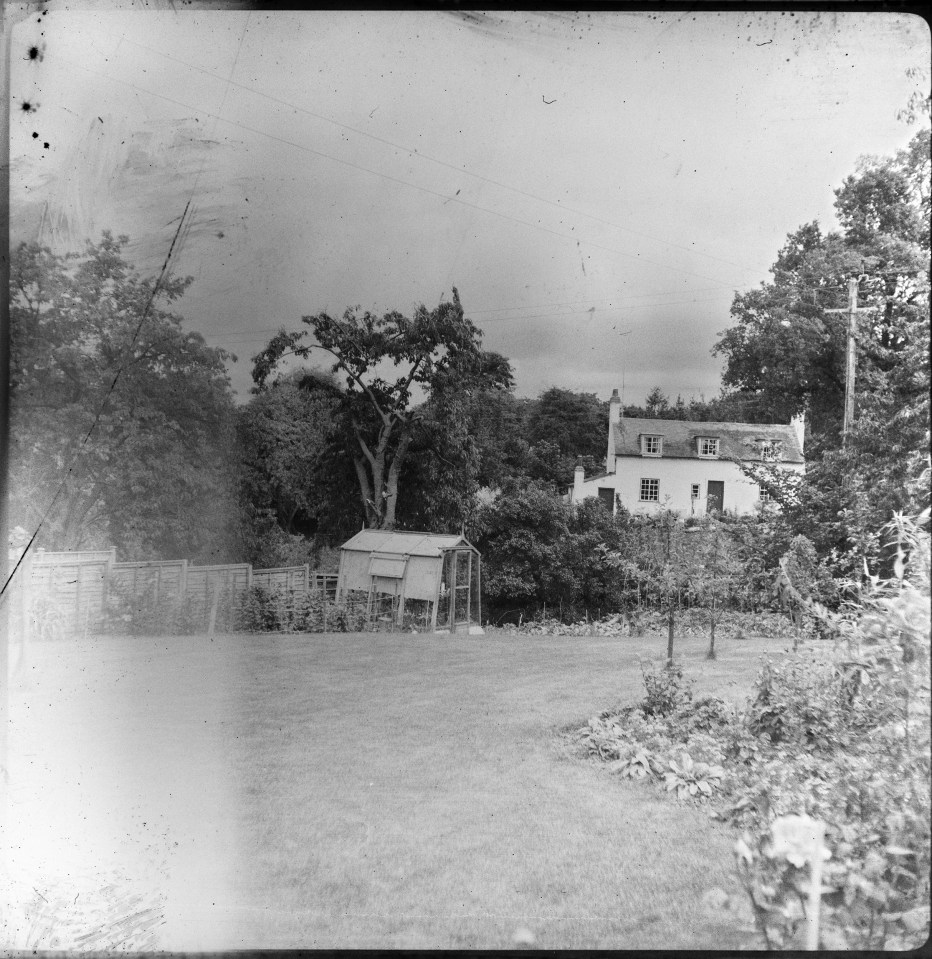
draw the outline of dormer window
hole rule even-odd
[[[777,462],[782,459],[783,449],[783,445],[781,441],[777,440],[771,441],[761,441],[760,452],[761,460],[765,462]]]
[[[656,435],[641,435],[641,451],[643,456],[662,456],[662,436]]]
[[[698,455],[701,457],[706,457],[710,458],[719,456],[719,438],[701,437],[699,439]]]

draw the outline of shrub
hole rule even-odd
[[[682,667],[675,665],[667,666],[656,672],[642,663],[641,668],[646,691],[646,695],[641,705],[641,709],[644,715],[665,717],[670,715],[692,700],[692,681],[684,681]]]
[[[644,673],[647,695],[638,708],[603,715],[583,733],[592,754],[616,759],[617,771],[660,784],[685,801],[717,800],[713,815],[745,830],[736,845],[739,872],[752,905],[758,928],[769,949],[801,947],[814,844],[803,841],[812,821],[823,830],[827,858],[822,867],[820,947],[843,949],[906,949],[921,946],[929,936],[932,780],[929,717],[932,694],[927,667],[930,634],[929,539],[923,523],[898,516],[885,532],[896,555],[893,580],[883,583],[875,578],[843,611],[846,636],[820,655],[799,652],[780,663],[765,662],[746,707],[740,712],[713,698],[694,700],[678,669]]]

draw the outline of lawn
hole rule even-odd
[[[285,948],[498,948],[510,946],[517,928],[529,929],[541,948],[740,948],[754,943],[704,914],[700,899],[714,885],[731,891],[732,834],[699,809],[678,805],[643,785],[616,779],[570,753],[561,732],[619,701],[632,702],[642,694],[639,657],[663,661],[664,638],[364,635],[173,637],[36,644],[12,689],[11,896],[33,900],[29,915],[7,911],[7,941],[19,943],[25,935],[41,947],[86,933],[86,944],[102,946],[116,916],[133,943],[170,949]],[[741,700],[750,688],[762,653],[782,651],[783,640],[722,640],[717,662],[704,661],[704,640],[683,639],[677,653],[698,691]]]

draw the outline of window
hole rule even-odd
[[[615,500],[615,490],[611,487],[599,487],[597,492],[600,503],[604,506],[611,512],[613,512]]]
[[[719,442],[718,438],[701,437],[699,440],[699,456],[712,457],[718,456],[719,450]]]
[[[659,501],[659,479],[648,479],[642,478],[640,481],[640,501]]]
[[[662,437],[655,435],[645,435],[641,437],[642,443],[642,455],[649,455],[660,456],[662,453]]]
[[[759,486],[759,500],[762,502],[771,502],[772,498],[770,494],[766,488],[762,486]]]
[[[766,462],[776,462],[781,460],[783,451],[782,446],[782,442],[777,439],[772,441],[761,441],[761,459]]]
[[[695,500],[700,498],[700,484],[696,483],[697,484],[691,484],[691,499]]]

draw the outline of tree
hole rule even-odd
[[[664,510],[651,516],[638,517],[632,528],[633,542],[626,550],[606,553],[605,559],[645,586],[648,592],[655,597],[661,609],[667,616],[668,639],[667,648],[667,665],[672,668],[674,661],[674,638],[676,614],[683,593],[689,590],[691,577],[695,568],[695,544],[688,527],[680,521],[675,512]]]
[[[716,659],[715,630],[720,612],[738,582],[745,565],[740,545],[740,539],[734,531],[713,516],[706,516],[702,521],[689,527],[689,535],[694,538],[693,548],[685,557],[689,562],[687,573],[688,590],[690,595],[706,606],[709,612],[710,638],[706,659]]]
[[[200,334],[182,329],[181,319],[169,310],[189,286],[192,278],[164,280],[153,298],[156,280],[139,276],[122,254],[129,238],[104,232],[98,244],[88,242],[82,254],[57,255],[46,247],[23,243],[14,251],[11,274],[12,388],[11,510],[13,522],[33,531],[43,524],[36,544],[58,549],[114,545],[131,558],[173,557],[222,561],[235,551],[237,512],[233,452],[234,407],[225,362],[229,353],[206,345]]]
[[[322,466],[323,453],[335,434],[334,413],[339,403],[338,389],[334,383],[332,392],[304,388],[307,372],[298,370],[275,382],[272,387],[257,394],[239,411],[244,477],[252,502],[272,508],[282,529],[290,534],[315,532],[318,519],[328,504],[320,494],[324,478]]]
[[[736,295],[731,311],[738,324],[725,331],[712,351],[725,356],[724,386],[767,397],[775,422],[806,409],[815,434],[839,433],[844,390],[844,363],[847,317],[825,310],[844,308],[847,276],[861,276],[866,305],[877,306],[876,321],[867,324],[859,348],[859,393],[869,392],[873,374],[885,375],[898,365],[902,349],[924,331],[914,325],[928,314],[928,216],[928,130],[916,135],[908,148],[890,159],[867,158],[836,192],[836,210],[845,232],[823,235],[817,223],[807,224],[789,236],[772,269],[774,280],[757,290]]]
[[[520,610],[550,601],[551,606],[557,605],[564,596],[571,595],[575,586],[573,573],[562,564],[561,549],[569,533],[569,510],[544,483],[537,482],[510,484],[495,500],[480,507],[475,514],[469,533],[483,556],[484,591],[492,603],[500,607],[506,604]]]
[[[345,439],[339,414],[342,394],[339,384],[329,375],[302,368],[282,377],[252,397],[239,411],[238,430],[243,512],[243,557],[258,566],[298,565],[316,561],[321,549],[344,541],[358,529],[358,497],[354,493],[356,479],[352,462],[344,451]]]
[[[784,516],[794,531],[812,537],[821,556],[835,555],[837,572],[848,573],[883,557],[876,533],[895,511],[919,512],[929,501],[927,481],[929,437],[929,130],[923,129],[893,158],[866,157],[835,193],[841,232],[824,235],[816,223],[807,224],[789,236],[772,269],[773,281],[735,298],[731,309],[737,325],[725,331],[712,351],[725,356],[724,384],[770,408],[773,420],[784,420],[805,409],[810,426],[806,478],[785,505]],[[844,393],[847,317],[843,311],[846,306],[845,289],[849,275],[859,277],[860,306],[873,308],[860,316],[854,423],[842,448],[840,433]]]
[[[511,368],[501,355],[482,352],[480,330],[466,318],[455,287],[452,302],[444,302],[430,312],[421,304],[410,319],[395,311],[380,316],[350,308],[338,319],[323,313],[301,318],[310,329],[294,332],[280,331],[254,359],[253,379],[260,391],[284,355],[309,356],[312,349],[321,349],[334,357],[333,372],[341,371],[347,378],[340,411],[352,437],[351,452],[366,522],[370,528],[394,529],[402,473],[416,427],[424,415],[424,408],[414,404],[414,390],[420,388],[428,397],[457,389],[467,394],[480,386],[505,388],[511,384]],[[390,381],[389,367],[401,368],[399,376]],[[311,331],[317,343],[301,343]]]
[[[604,455],[605,439],[609,405],[594,394],[577,392],[551,387],[542,393],[530,407],[527,423],[527,437],[531,444],[547,441],[554,443],[562,454],[569,457],[590,456],[597,458]]]

